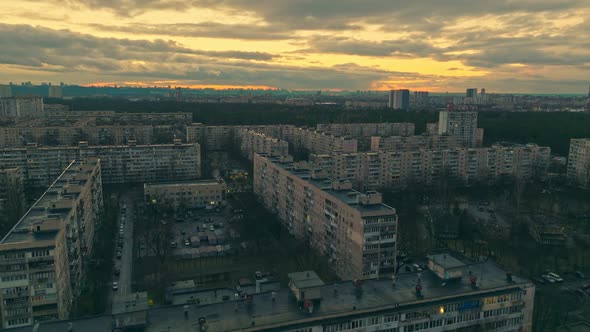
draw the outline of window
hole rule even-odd
[[[387,323],[397,321],[399,320],[399,314],[394,314],[392,315],[388,315],[384,316],[383,321],[385,323]]]
[[[376,325],[380,324],[381,317],[377,316],[379,317],[373,317],[369,318],[368,323],[369,326]]]

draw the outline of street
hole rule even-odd
[[[120,298],[132,293],[132,271],[133,249],[133,223],[135,219],[135,210],[134,201],[131,195],[122,199],[121,204],[121,212],[119,216],[118,224],[121,225],[121,221],[124,220],[122,235],[121,232],[117,232],[117,243],[121,243],[123,245],[115,247],[114,270],[120,271],[119,276],[113,275],[112,281],[117,282],[118,290],[111,290],[112,294],[109,298],[110,307],[109,312],[113,308],[113,303],[117,302]],[[121,257],[117,259],[117,252],[121,251]]]

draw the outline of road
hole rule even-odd
[[[134,201],[126,197],[121,201],[121,206],[126,205],[125,222],[123,232],[123,243],[120,260],[116,258],[116,251],[119,249],[115,249],[114,268],[120,270],[120,274],[118,277],[113,275],[113,281],[118,281],[118,290],[112,291],[112,296],[110,297],[111,309],[114,302],[115,302],[121,297],[132,293],[132,278],[133,244],[133,229],[135,218],[135,210]],[[119,241],[121,233],[117,232],[117,242]],[[120,225],[122,213],[120,214],[118,224]]]

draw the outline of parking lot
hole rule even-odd
[[[494,238],[506,238],[510,236],[511,226],[497,210],[493,205],[486,202],[481,202],[469,206],[469,212],[476,221],[479,227],[485,231],[487,236]]]
[[[169,248],[171,256],[182,259],[189,259],[205,257],[223,256],[233,254],[239,249],[240,245],[238,232],[232,226],[233,223],[238,221],[239,215],[231,211],[231,208],[226,207],[216,210],[196,209],[190,210],[171,216],[161,216],[159,221],[170,228],[171,237],[169,240]],[[140,257],[153,256],[150,252],[149,246],[140,243],[139,250]]]

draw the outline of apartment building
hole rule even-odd
[[[67,120],[51,122],[60,122],[64,124],[48,126],[14,125],[0,127],[0,147],[16,147],[25,146],[28,144],[35,144],[51,146],[75,146],[81,141],[86,141],[91,145],[118,145],[127,144],[132,141],[141,144],[155,144],[157,140],[161,143],[170,143],[177,130],[174,126],[168,125],[118,125],[100,126],[93,124],[91,118],[87,118],[85,122],[83,119],[74,122]],[[185,131],[180,131],[181,135],[177,135],[183,137]]]
[[[311,153],[331,153],[335,152],[346,153],[350,153],[357,152],[358,140],[344,136],[336,136],[322,132],[305,128],[295,128],[292,141],[288,142],[293,144],[296,149],[303,149]]]
[[[397,136],[383,137],[375,136],[371,137],[371,151],[375,152],[382,151],[398,151],[420,149],[446,149],[458,147],[459,144],[455,136],[445,135],[413,135],[411,136]]]
[[[289,146],[288,142],[282,140],[250,129],[238,129],[238,139],[242,155],[252,161],[255,153],[259,153],[278,157],[287,156],[289,151]]]
[[[329,178],[351,181],[355,187],[364,190],[386,188],[403,188],[412,184],[421,184],[429,186],[435,186],[444,183],[454,186],[468,186],[480,183],[491,183],[502,180],[515,178],[526,181],[536,178],[543,178],[547,175],[550,159],[550,148],[531,144],[524,145],[503,143],[494,145],[489,148],[456,148],[436,150],[432,149],[407,150],[344,154],[322,154],[310,155],[309,162],[313,168],[321,169]]]
[[[174,182],[144,183],[144,195],[146,203],[177,208],[181,206],[189,208],[203,208],[220,206],[225,204],[227,186],[225,182],[221,180],[180,181]]]
[[[24,184],[25,176],[22,168],[17,167],[15,168],[0,168],[0,228],[4,229],[13,226],[9,223],[14,223],[24,212],[26,205],[24,191]],[[3,232],[0,233],[3,237]]]
[[[2,327],[7,328],[30,325],[37,321],[41,321],[68,318],[72,309],[72,303],[79,294],[84,283],[84,277],[94,238],[94,228],[99,219],[99,214],[103,207],[100,161],[94,157],[89,159],[72,161],[39,199],[0,242],[0,307]]]
[[[394,279],[375,279],[360,281],[344,281],[326,284],[312,271],[305,271],[289,274],[289,287],[275,292],[250,295],[245,306],[232,306],[225,303],[197,307],[194,316],[204,318],[200,324],[204,330],[211,332],[224,331],[334,332],[341,331],[369,332],[374,331],[401,332],[426,331],[432,332],[486,330],[518,332],[532,332],[535,285],[529,280],[513,275],[492,262],[472,262],[459,255],[448,253],[428,254],[428,268],[419,274],[409,273],[398,274]],[[147,331],[158,331],[166,328],[166,324],[174,326],[173,320],[183,320],[172,307],[163,312],[149,314],[151,323]],[[208,319],[214,312],[216,319]]]
[[[305,242],[327,258],[335,272],[343,279],[360,279],[377,278],[394,273],[396,262],[397,230],[398,220],[395,209],[382,203],[382,195],[374,190],[364,193],[353,190],[350,181],[332,181],[307,168],[302,164],[294,163],[291,158],[278,158],[255,154],[254,159],[254,192],[260,199],[266,208],[276,215],[293,236]]]
[[[393,278],[325,283],[313,270],[288,273],[289,286],[278,290],[247,294],[245,299],[241,298],[194,306],[185,313],[184,305],[162,306],[144,309],[149,321],[143,328],[146,332],[183,331],[188,323],[196,321],[193,329],[210,332],[248,331],[321,332],[351,331],[360,332],[393,332],[426,331],[431,332],[488,330],[514,332],[532,332],[535,287],[532,282],[521,277],[513,275],[492,262],[473,262],[453,252],[428,254],[428,268],[419,273],[402,273]],[[66,330],[70,322],[75,330],[91,329],[99,331],[110,331],[116,319],[109,315],[101,315],[67,321],[43,323],[38,332],[49,332]],[[29,332],[22,327],[13,332]]]
[[[410,136],[415,134],[415,127],[414,123],[334,123],[330,124],[319,124],[316,126],[316,130],[337,136],[344,136],[349,135],[356,138],[365,137],[369,138],[373,136]]]
[[[43,98],[39,97],[16,97],[12,98],[0,98],[0,117],[40,117],[44,116],[44,111]]]
[[[569,183],[582,188],[590,188],[590,138],[582,138],[580,139],[571,139],[568,159],[567,172],[567,178]]]
[[[99,157],[101,160],[103,183],[117,183],[166,181],[186,179],[198,179],[201,175],[200,145],[196,144],[184,144],[178,140],[173,144],[139,145],[88,146],[84,143],[77,147],[43,147],[31,146],[24,148],[12,148],[0,149],[0,163],[6,167],[22,167],[26,176],[28,186],[47,186],[73,159],[83,159],[91,157]]]
[[[478,142],[477,121],[477,112],[473,111],[441,111],[439,114],[439,122],[438,134],[441,135],[445,134],[455,136],[460,144],[461,144],[465,147],[476,147]]]

